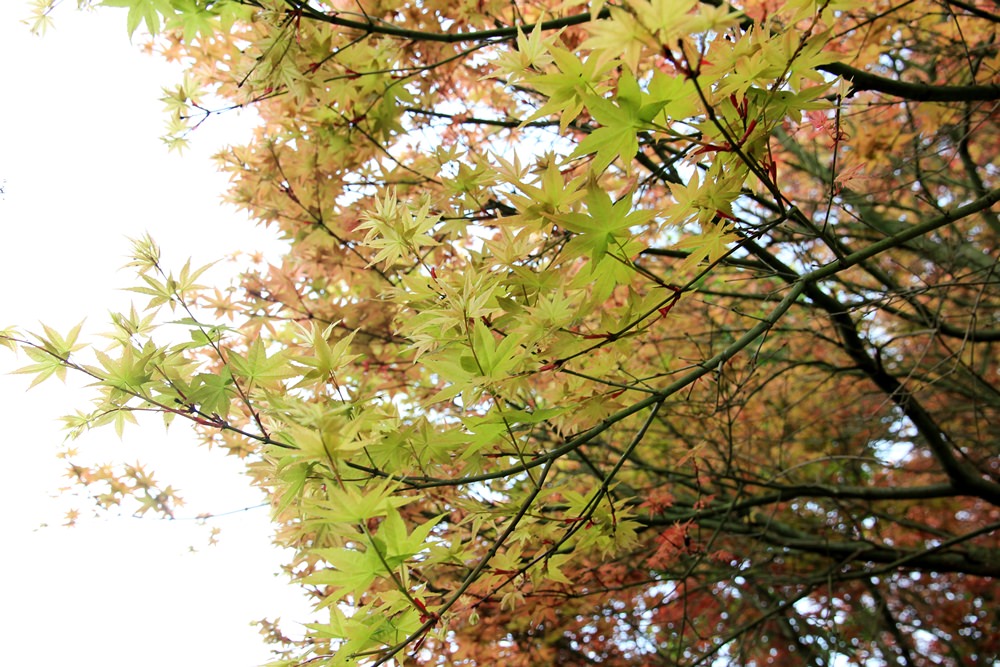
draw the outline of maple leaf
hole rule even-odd
[[[675,248],[689,252],[688,256],[681,265],[681,271],[691,270],[698,266],[701,262],[706,260],[711,264],[716,262],[729,252],[730,245],[739,241],[741,236],[727,230],[727,225],[720,222],[706,226],[700,234],[683,239],[676,244]]]
[[[631,197],[623,197],[614,203],[604,190],[589,189],[585,201],[587,205],[587,213],[571,213],[555,218],[559,223],[576,234],[567,246],[567,252],[574,254],[588,254],[593,262],[598,263],[608,252],[609,246],[623,246],[634,230],[640,230],[652,217],[653,212],[648,210],[633,210]]]
[[[296,375],[296,371],[289,362],[288,353],[282,349],[269,357],[262,340],[258,338],[253,341],[245,357],[236,353],[230,353],[229,362],[235,374],[250,381],[267,386],[273,386],[276,381]]]

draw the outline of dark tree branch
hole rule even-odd
[[[975,101],[989,101],[1000,100],[1000,84],[956,86],[904,82],[872,74],[841,63],[831,63],[818,66],[818,70],[839,76],[851,82],[853,92],[874,91],[913,101],[950,102]]]
[[[946,474],[957,488],[1000,506],[1000,485],[983,478],[976,470],[956,456],[955,445],[920,402],[891,374],[867,350],[847,307],[819,287],[819,281],[831,277],[849,266],[853,266],[878,253],[990,207],[1000,199],[1000,190],[994,190],[990,194],[927,222],[915,225],[901,234],[893,235],[805,275],[801,275],[770,252],[751,240],[744,240],[743,246],[790,284],[804,284],[804,294],[827,313],[841,339],[842,349],[858,366],[907,416],[926,441]]]
[[[968,550],[954,550],[947,547],[983,534],[989,534],[1000,529],[1000,524],[994,524],[927,548],[917,549],[902,549],[860,540],[842,541],[826,540],[816,535],[805,533],[758,512],[752,519],[752,527],[758,530],[757,537],[771,544],[798,551],[812,553],[847,562],[868,562],[936,572],[949,572],[988,577],[1000,577],[1000,554],[994,549],[977,548]]]

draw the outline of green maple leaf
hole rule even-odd
[[[625,197],[614,203],[606,192],[597,188],[591,188],[586,195],[587,213],[573,213],[561,216],[557,220],[561,225],[577,234],[567,246],[567,251],[578,255],[589,254],[593,262],[598,263],[608,252],[609,246],[620,246],[633,235],[632,228],[638,228],[646,224],[652,216],[652,212],[645,210],[632,210],[632,197]]]
[[[738,235],[727,230],[725,224],[717,223],[704,226],[701,234],[684,239],[674,246],[678,249],[690,251],[690,255],[685,259],[681,266],[681,270],[691,269],[707,259],[710,264],[717,261],[727,253],[731,244],[740,240]]]
[[[304,578],[305,582],[314,584],[331,586],[354,596],[359,596],[368,589],[378,576],[384,573],[385,569],[375,549],[371,548],[365,551],[354,549],[316,549],[315,553],[323,557],[331,567],[317,571]]]
[[[155,35],[159,32],[161,23],[160,16],[172,17],[175,13],[170,0],[105,0],[100,4],[104,6],[128,8],[127,27],[130,39],[141,22],[145,22],[146,28],[151,35]]]
[[[603,79],[606,73],[615,66],[614,62],[600,62],[599,58],[592,56],[583,61],[573,53],[554,44],[548,51],[555,62],[558,71],[525,78],[525,82],[550,99],[545,104],[523,122],[525,124],[553,113],[560,114],[560,126],[564,131],[573,120],[577,118],[584,105],[585,99],[596,91],[603,92],[604,88]]]
[[[399,512],[393,508],[389,508],[385,519],[379,527],[377,534],[373,536],[373,544],[379,548],[390,567],[397,567],[428,548],[426,541],[430,533],[445,515],[439,515],[415,528],[412,533],[407,533],[405,524]]]
[[[218,12],[201,5],[193,0],[173,0],[173,5],[180,13],[180,20],[175,19],[168,22],[168,27],[174,27],[179,26],[183,28],[184,40],[189,43],[199,36],[208,37],[212,35],[218,27]]]
[[[151,380],[151,361],[158,351],[154,346],[149,345],[141,351],[137,351],[132,346],[124,348],[120,357],[114,358],[96,349],[95,355],[103,367],[103,372],[97,371],[104,379],[103,383],[121,391],[140,393],[144,386]]]
[[[656,99],[641,90],[635,78],[627,68],[620,77],[614,102],[596,95],[587,95],[586,104],[591,115],[601,126],[584,138],[569,157],[573,158],[595,153],[592,169],[598,173],[603,172],[618,157],[627,168],[638,150],[638,132],[653,129],[652,121],[669,102],[665,99]]]
[[[224,368],[220,374],[200,374],[195,377],[192,384],[192,390],[188,395],[189,401],[200,406],[201,412],[211,415],[216,414],[224,418],[228,415],[232,397],[235,393],[232,375],[228,368]]]
[[[33,387],[53,375],[65,380],[66,366],[64,360],[68,359],[71,353],[82,348],[76,341],[84,322],[80,322],[64,337],[47,325],[41,324],[46,335],[32,334],[39,342],[40,346],[27,346],[23,347],[25,354],[36,363],[17,369],[13,373],[22,374],[37,374],[29,386]]]
[[[245,357],[234,353],[230,354],[230,365],[236,374],[246,378],[252,382],[263,384],[272,384],[281,379],[297,375],[295,370],[288,362],[287,355],[284,350],[268,358],[263,342],[258,338],[254,342]]]

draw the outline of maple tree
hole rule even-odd
[[[4,332],[1,340],[26,352],[37,381],[72,370],[93,377],[100,391],[92,410],[67,419],[74,433],[112,422],[120,431],[138,410],[193,422],[205,441],[245,458],[249,472],[271,500],[277,543],[295,550],[287,569],[324,614],[303,639],[290,639],[271,620],[261,623],[280,664],[405,664],[993,664],[999,659],[1000,443],[998,220],[998,13],[988,0],[671,1],[107,0],[102,4],[128,8],[127,31],[148,30],[154,51],[186,65],[184,82],[167,92],[169,146],[180,149],[194,129],[233,108],[254,107],[261,120],[251,143],[222,150],[218,162],[233,177],[228,199],[289,240],[289,253],[227,290],[200,286],[198,269],[171,273],[150,238],[134,242],[142,306],[113,316],[112,345],[85,361],[78,334]],[[106,507],[136,498],[142,511],[171,512],[176,495],[137,467],[117,470],[73,465],[73,474]],[[38,1],[35,26],[44,29],[53,1]],[[162,342],[178,325],[190,334],[182,342]]]

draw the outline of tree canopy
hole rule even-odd
[[[1000,307],[999,16],[990,0],[745,0],[214,0],[104,0],[127,10],[127,30],[147,30],[153,51],[185,65],[185,79],[166,93],[169,146],[180,149],[202,122],[223,122],[230,109],[252,107],[261,119],[252,141],[217,155],[233,182],[226,198],[290,242],[285,257],[247,272],[238,286],[202,286],[194,268],[170,269],[148,237],[134,242],[137,307],[112,316],[109,345],[83,350],[78,333],[4,331],[2,341],[27,353],[37,381],[72,370],[92,377],[98,392],[93,407],[66,419],[71,432],[132,421],[137,410],[193,423],[205,442],[239,456],[271,503],[277,543],[294,550],[286,569],[322,613],[300,640],[271,620],[261,623],[281,665],[418,664],[436,665],[993,664],[1000,659],[1000,376]],[[137,467],[95,469],[71,463],[73,474],[105,508],[133,499],[140,511],[171,513],[176,496]],[[37,1],[36,28],[45,28],[55,1]]]

